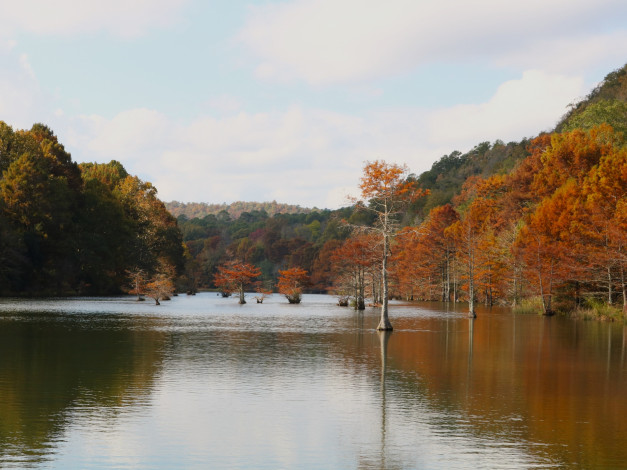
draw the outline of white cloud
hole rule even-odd
[[[567,105],[584,91],[583,80],[559,75],[551,75],[535,69],[523,73],[521,79],[508,81],[502,84],[491,99],[485,103],[460,105],[434,112],[431,117],[429,135],[432,141],[439,144],[446,142],[451,146],[460,145],[462,149],[473,141],[477,143],[478,139],[493,141],[497,139],[508,140],[516,140],[526,136],[532,136],[543,130],[550,130],[566,110]]]
[[[243,112],[224,118],[201,118],[186,126],[167,121],[163,115],[149,110],[133,110],[124,112],[110,120],[95,116],[85,117],[73,126],[79,129],[71,135],[84,137],[72,139],[75,158],[102,161],[114,158],[122,161],[129,170],[155,183],[164,199],[207,201],[258,200],[278,200],[305,205],[336,206],[346,203],[342,197],[340,201],[335,187],[346,185],[347,175],[358,175],[363,160],[380,156],[369,144],[381,152],[385,151],[374,129],[361,119],[317,110],[305,110],[294,107],[281,112],[252,114]],[[352,146],[352,142],[361,140],[363,144]]]
[[[13,39],[8,39],[10,40],[0,40],[0,53],[7,53],[14,49],[17,44],[17,41]]]
[[[74,123],[70,141],[76,160],[107,161],[114,158],[121,161],[129,171],[154,183],[165,200],[224,202],[236,200],[276,200],[305,206],[336,207],[346,204],[345,196],[357,185],[364,161],[378,159],[408,164],[413,172],[419,173],[429,168],[435,159],[454,150],[467,151],[480,141],[502,139],[507,141],[533,135],[554,125],[572,98],[582,92],[582,80],[528,70],[519,79],[503,83],[486,103],[462,105],[436,110],[409,108],[373,112],[359,117],[325,110],[296,107],[269,113],[239,113],[218,118],[203,117],[185,125],[171,121],[163,114],[147,109],[128,110],[110,119],[95,116],[84,117]]]
[[[231,114],[241,110],[243,106],[242,100],[234,96],[227,94],[220,94],[209,99],[207,103],[211,109],[216,111],[222,114]]]
[[[14,49],[14,42],[5,43],[6,47],[0,47],[0,69],[2,73],[0,77],[0,120],[21,128],[29,128],[35,122],[41,122],[47,115],[46,111],[47,99],[40,89],[39,84],[25,54],[17,54]]]
[[[579,36],[558,38],[552,41],[535,43],[526,48],[513,51],[498,58],[496,62],[498,66],[532,68],[541,65],[544,71],[558,73],[579,71],[583,68],[599,65],[609,72],[613,66],[624,64],[627,47],[627,31],[614,31],[603,34],[583,34]]]
[[[159,142],[170,132],[169,125],[166,117],[157,111],[145,109],[133,109],[118,114],[110,121],[97,117],[90,118],[93,124],[98,128],[96,132],[97,137],[89,142],[89,149],[102,153],[122,152],[123,155],[132,155],[137,153],[155,150],[159,146]]]
[[[137,36],[154,27],[166,27],[178,20],[180,9],[187,0],[79,0],[57,0],[53,2],[45,0],[26,0],[14,1],[0,0],[1,13],[0,18],[0,35],[10,36],[19,32],[25,32],[46,35],[70,35],[80,33],[92,33],[103,31],[120,36]]]
[[[611,22],[614,17],[627,15],[627,5],[621,0],[601,0],[594,2],[583,0],[529,0],[525,2],[504,2],[500,0],[481,0],[470,2],[463,0],[441,0],[437,2],[410,0],[297,0],[252,8],[247,22],[237,38],[257,56],[256,75],[262,78],[277,80],[302,79],[313,84],[359,81],[402,73],[431,62],[472,60],[482,58],[495,63],[505,62],[510,54],[531,56],[528,51],[541,49],[550,41],[575,42],[579,45],[611,41],[612,33],[599,32],[601,25]],[[606,49],[594,49],[596,53],[579,58],[597,62],[617,53]],[[525,64],[525,68],[543,68],[556,60],[542,53],[534,63]],[[580,69],[586,67],[586,63],[579,62]]]

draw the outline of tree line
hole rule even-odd
[[[385,306],[390,297],[468,302],[471,316],[476,302],[513,305],[549,314],[582,306],[627,304],[625,289],[625,103],[627,99],[627,69],[613,71],[585,100],[571,107],[554,132],[518,142],[483,142],[465,154],[455,151],[435,162],[431,169],[417,176],[404,167],[379,161],[366,163],[361,183],[362,197],[352,205],[335,211],[313,209],[295,213],[267,213],[264,204],[232,216],[226,209],[202,217],[170,216],[153,185],[127,173],[119,162],[76,164],[50,129],[40,123],[18,132],[0,121],[0,293],[34,295],[108,294],[126,291],[151,294],[157,302],[175,290],[193,292],[202,288],[215,288],[227,293],[256,289],[260,299],[279,286],[287,294],[290,283],[283,273],[300,273],[294,299],[299,301],[302,290],[337,293],[339,302],[362,310],[368,303]],[[222,276],[238,266],[249,273],[245,282],[239,284]]]
[[[76,164],[48,126],[36,124],[29,130],[16,130],[0,120],[0,293],[4,295],[96,295],[113,294],[128,290],[132,272],[142,272],[148,281],[165,272],[174,276],[184,268],[184,246],[176,221],[158,198],[156,188],[150,183],[128,174],[120,162],[112,161],[107,164],[90,163]]]
[[[570,312],[591,307],[608,315],[627,311],[627,151],[623,135],[605,124],[591,129],[541,135],[529,143],[529,155],[509,173],[483,178],[476,176],[467,179],[460,194],[453,199],[453,203],[433,208],[422,222],[397,228],[390,249],[390,295],[411,300],[466,301],[470,317],[475,315],[475,302],[521,306],[549,315],[559,311]],[[331,257],[336,271],[335,284],[337,290],[352,298],[356,308],[363,308],[363,296],[385,300],[385,287],[382,292],[380,277],[386,275],[386,239],[356,230]],[[380,198],[368,205],[381,204]],[[383,244],[383,255],[377,246]]]
[[[337,293],[340,303],[364,309],[367,299],[385,309],[386,300],[392,297],[450,302],[468,301],[470,317],[475,315],[475,303],[511,305],[549,314],[586,307],[627,305],[625,238],[627,231],[627,168],[624,136],[606,124],[591,129],[541,135],[528,141],[523,158],[509,171],[488,176],[470,175],[450,202],[425,210],[433,192],[420,187],[420,179],[407,173],[407,169],[380,161],[366,164],[362,181],[362,199],[350,207],[339,210],[269,217],[264,212],[246,213],[234,221],[226,213],[189,220],[178,218],[188,247],[195,280],[207,287],[215,286],[215,273],[233,259],[253,266],[266,287],[275,284],[281,270],[300,268],[309,273],[311,291]]]
[[[466,154],[456,152],[443,156],[430,170],[418,176],[407,173],[407,168],[376,161],[366,163],[361,184],[362,199],[342,213],[329,214],[332,221],[342,218],[340,229],[323,244],[312,244],[308,264],[313,279],[323,281],[316,287],[337,293],[341,305],[351,304],[358,309],[365,308],[367,298],[383,308],[380,329],[390,329],[386,305],[389,297],[468,303],[468,316],[475,317],[475,303],[512,305],[520,311],[537,311],[549,315],[559,311],[569,312],[590,310],[603,316],[615,316],[627,311],[626,264],[626,207],[627,175],[624,140],[627,120],[627,66],[610,74],[585,100],[572,106],[553,132],[516,143],[482,143]],[[268,239],[262,239],[257,253],[270,262]],[[295,264],[293,259],[274,259],[275,263]]]

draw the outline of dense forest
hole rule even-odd
[[[275,201],[267,202],[252,202],[238,201],[228,204],[224,203],[220,204],[196,203],[184,203],[176,201],[165,202],[166,209],[174,216],[177,217],[184,215],[188,218],[200,218],[211,214],[216,215],[224,210],[233,218],[237,218],[244,212],[264,211],[270,216],[280,213],[294,214],[301,213],[309,213],[313,209],[303,208],[297,205],[293,205],[281,203]]]
[[[626,275],[627,191],[627,156],[624,137],[627,125],[627,67],[614,71],[582,101],[571,106],[554,131],[517,142],[482,142],[466,153],[455,151],[439,159],[427,173],[406,175],[406,181],[428,192],[398,214],[398,233],[390,249],[390,295],[408,299],[464,301],[514,305],[520,310],[548,313],[593,310],[608,317],[621,312],[617,305],[627,309]],[[268,214],[262,210],[245,211],[236,219],[225,211],[200,218],[179,217],[178,221],[190,256],[187,273],[194,285],[210,287],[217,268],[234,258],[259,267],[264,283],[275,281],[279,270],[298,266],[310,272],[310,290],[335,292],[341,299],[363,309],[365,297],[376,303],[381,300],[380,275],[381,258],[379,241],[358,228],[372,226],[375,221],[373,213],[356,205],[335,211],[318,210],[297,214]]]
[[[85,295],[118,293],[126,289],[134,272],[149,280],[161,272],[175,273],[184,267],[184,251],[180,232],[174,219],[156,195],[156,189],[149,183],[127,173],[120,162],[76,164],[51,130],[44,125],[36,124],[29,130],[14,130],[4,122],[0,122],[0,263],[0,292],[4,295]]]
[[[1,294],[35,295],[108,294],[124,291],[158,291],[155,300],[174,290],[193,292],[207,287],[233,291],[256,288],[265,294],[277,288],[277,281],[288,273],[308,273],[299,280],[311,292],[334,292],[344,304],[351,302],[358,309],[381,301],[381,242],[368,228],[376,227],[375,198],[337,210],[306,209],[275,203],[195,204],[169,203],[171,215],[151,184],[127,173],[119,162],[76,164],[50,129],[40,123],[22,132],[0,122],[0,196]],[[626,277],[627,191],[627,66],[613,72],[581,102],[572,105],[553,132],[515,142],[482,142],[466,153],[455,151],[438,159],[429,171],[417,175],[404,171],[404,183],[418,189],[421,195],[394,215],[395,228],[389,251],[390,296],[409,299],[480,302],[513,305],[522,310],[550,312],[592,309],[611,316],[621,311],[612,305],[627,305]],[[238,267],[250,274],[237,288],[224,281],[223,274]]]

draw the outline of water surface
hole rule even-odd
[[[117,468],[198,468],[442,469],[627,468],[627,330],[624,325],[513,315],[507,310],[481,311],[474,322],[443,304],[392,305],[391,315],[395,330],[388,335],[375,332],[379,314],[371,308],[362,313],[336,306],[334,297],[306,294],[301,305],[291,305],[277,295],[260,304],[237,305],[237,300],[202,294],[193,297],[181,296],[159,306],[126,298],[0,300],[0,468],[53,468],[64,469]]]

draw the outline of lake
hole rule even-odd
[[[127,297],[66,299],[0,300],[0,468],[111,469],[537,469],[627,469],[627,329],[624,325],[511,314],[508,309],[479,310],[475,322],[466,318],[462,307],[435,303],[410,304],[392,303],[390,314],[395,330],[391,334],[377,333],[378,311],[371,308],[362,313],[336,306],[334,296],[305,295],[301,305],[291,305],[276,294],[261,304],[237,305],[237,300],[205,293],[194,296],[180,296],[159,306]]]

